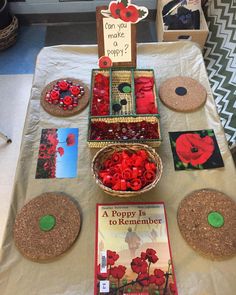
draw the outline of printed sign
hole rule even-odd
[[[148,10],[146,7],[133,5],[130,0],[118,0],[116,1],[111,1],[108,7],[97,7],[97,12],[96,16],[97,28],[98,52],[99,56],[99,67],[104,68],[108,68],[114,66],[116,67],[121,66],[136,67],[136,23],[145,18],[148,14]]]
[[[103,18],[103,23],[104,45],[104,55],[109,57],[112,61],[113,62],[131,62],[131,23],[125,23],[121,20],[119,19],[107,18]]]

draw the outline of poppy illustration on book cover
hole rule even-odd
[[[210,169],[224,167],[223,160],[219,148],[214,132],[211,128],[207,130],[190,131],[178,132],[169,132],[169,136],[173,155],[175,170],[183,170],[206,169]]]
[[[94,294],[133,295],[178,295],[177,291],[173,267],[168,236],[164,204],[160,203],[149,203],[97,204],[97,219],[95,265],[95,289]]]

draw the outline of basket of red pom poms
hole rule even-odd
[[[131,197],[146,192],[155,187],[155,186],[160,179],[163,169],[162,162],[159,156],[152,147],[142,144],[130,144],[112,144],[98,151],[94,157],[92,163],[92,169],[96,182],[104,192],[114,196],[125,197]]]

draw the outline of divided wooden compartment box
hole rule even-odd
[[[158,93],[156,87],[154,73],[152,69],[114,68],[110,69],[93,69],[91,80],[91,91],[89,117],[88,137],[87,139],[89,147],[94,148],[101,148],[113,143],[141,143],[148,144],[154,147],[158,147],[161,143],[160,118],[158,102]],[[154,98],[151,111],[146,113],[141,100],[137,104],[138,97],[136,97],[137,85],[137,81],[140,82],[140,78],[145,78],[153,78],[153,85],[151,85],[151,90]],[[98,77],[105,77],[106,86],[100,89],[104,92],[105,102],[103,103],[100,98],[97,99],[97,90],[100,96],[99,90],[95,86]],[[102,102],[100,106],[96,105],[97,100]],[[107,107],[104,109],[104,104]]]
[[[157,3],[157,13],[156,18],[157,34],[157,38],[159,42],[170,42],[182,40],[187,40],[192,41],[198,43],[201,48],[202,49],[203,49],[208,36],[209,31],[204,14],[201,8],[200,13],[200,29],[198,30],[166,30],[164,26],[162,14],[163,4],[162,0],[158,0]]]

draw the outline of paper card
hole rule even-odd
[[[190,131],[178,132],[169,132],[169,136],[173,155],[174,163],[175,170],[185,170],[206,169],[210,169],[215,168],[224,167],[223,160],[219,148],[214,132],[211,128],[207,130]]]
[[[131,62],[132,49],[131,46],[131,23],[125,23],[121,20],[119,19],[107,18],[103,18],[103,23],[104,45],[104,55],[109,57],[112,61],[113,63],[116,62]]]
[[[111,1],[108,8],[107,6],[97,7],[96,17],[97,27],[98,52],[99,56],[99,67],[104,68],[110,67],[127,66],[136,67],[136,28],[135,24],[146,17],[148,14],[148,9],[145,7],[132,4],[130,0],[119,0],[115,1]]]
[[[78,147],[78,128],[62,128],[58,129],[54,128],[52,129],[42,129],[40,144],[39,149],[37,165],[36,172],[36,178],[72,178],[77,177],[77,169]]]

